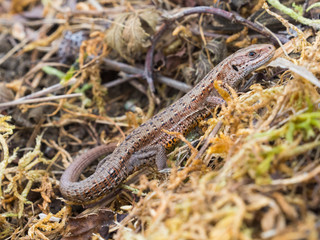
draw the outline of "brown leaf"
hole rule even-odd
[[[0,83],[0,103],[11,101],[14,99],[14,95],[12,91],[8,88],[7,89],[6,84],[2,83]]]
[[[109,46],[110,46],[120,54],[123,58],[132,63],[133,63],[135,58],[140,56],[149,45],[151,44],[150,39],[151,33],[152,35],[154,31],[158,20],[158,13],[153,9],[146,9],[144,10],[139,10],[132,12],[122,14],[115,19],[113,24],[106,35],[106,40]]]
[[[63,237],[62,240],[84,240],[91,239],[93,233],[99,233],[101,237],[108,239],[109,232],[109,226],[114,224],[116,213],[108,209],[101,209],[97,212],[75,217],[69,219],[68,225],[66,231],[69,233]],[[119,216],[121,219],[121,216],[117,215],[117,219]]]
[[[227,51],[225,43],[223,41],[213,40],[209,42],[202,49],[198,60],[196,64],[196,75],[197,77],[195,82],[198,83],[210,70],[222,60],[226,57]],[[210,57],[210,60],[207,58]]]
[[[180,65],[182,64],[187,53],[186,47],[182,47],[182,48],[178,50],[175,54],[172,54],[166,57],[166,64],[167,74],[171,74],[175,71],[176,71],[179,66]]]

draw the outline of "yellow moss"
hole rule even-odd
[[[227,154],[229,150],[232,145],[232,141],[229,136],[227,136],[223,134],[219,134],[219,136],[212,139],[211,142],[212,144],[210,148],[209,146],[208,153],[209,154],[222,154],[226,155]]]

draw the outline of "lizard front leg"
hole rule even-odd
[[[213,95],[207,97],[205,105],[209,107],[213,107],[220,106],[224,104],[226,104],[226,102],[223,98],[215,96],[211,96]]]

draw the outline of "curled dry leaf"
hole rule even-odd
[[[116,215],[116,213],[110,210],[106,209],[101,209],[94,213],[85,214],[69,219],[68,227],[67,231],[69,234],[63,237],[62,240],[85,239],[91,239],[90,237],[95,233],[99,233],[101,237],[108,238],[109,234],[109,227],[115,224],[114,221],[121,221],[122,218],[128,214],[120,214]]]
[[[14,99],[14,95],[12,91],[6,87],[6,85],[4,83],[0,83],[0,103],[5,102],[6,102],[10,101]]]
[[[159,15],[155,9],[145,9],[143,10],[138,10],[134,12],[125,13],[120,15],[115,19],[113,24],[109,30],[106,35],[106,40],[109,46],[110,46],[120,54],[120,56],[130,62],[134,62],[135,58],[141,55],[147,47],[151,45],[150,37],[153,33],[157,24]]]
[[[214,40],[209,41],[201,50],[199,57],[196,63],[196,78],[195,82],[198,83],[210,70],[227,56],[227,49],[225,44],[223,41],[219,41],[214,39]],[[207,58],[209,57],[210,59]]]
[[[297,65],[293,63],[286,59],[280,57],[270,62],[270,64],[268,65],[275,67],[283,67],[288,68],[293,72],[297,74],[305,79],[309,81],[318,87],[320,87],[320,81],[314,76],[312,72],[309,71],[306,67],[300,66]]]

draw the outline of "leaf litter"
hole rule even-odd
[[[74,50],[74,59],[79,58],[68,68],[64,68],[66,75],[56,65],[44,64],[42,73],[40,64],[35,63],[23,78],[16,79],[19,86],[7,84],[0,86],[12,90],[18,98],[24,80],[29,86],[36,86],[45,74],[53,73],[47,84],[59,76],[65,80],[76,79],[76,83],[67,89],[66,95],[80,91],[84,96],[80,98],[25,105],[20,105],[20,111],[25,112],[40,107],[46,107],[46,118],[36,124],[27,119],[34,128],[29,136],[35,142],[35,146],[20,145],[19,126],[12,125],[12,119],[4,110],[0,116],[0,143],[1,147],[0,184],[1,213],[0,218],[0,239],[59,239],[63,234],[63,239],[285,239],[319,239],[319,166],[320,143],[319,134],[320,120],[318,83],[320,75],[319,65],[320,33],[316,31],[311,42],[306,41],[314,33],[298,31],[298,36],[282,46],[290,55],[285,59],[277,58],[270,66],[286,67],[285,71],[273,73],[270,67],[261,70],[267,75],[279,75],[280,81],[265,88],[258,84],[251,85],[250,91],[239,95],[230,87],[227,92],[218,81],[215,87],[228,104],[213,112],[211,118],[201,121],[200,126],[205,133],[200,138],[200,144],[208,140],[208,148],[202,153],[183,136],[171,132],[187,144],[178,146],[170,155],[170,173],[166,175],[148,171],[146,175],[135,174],[126,182],[121,194],[105,203],[87,209],[79,215],[72,217],[81,210],[63,203],[57,187],[61,172],[72,160],[73,153],[85,148],[91,148],[98,143],[119,142],[124,134],[119,126],[136,126],[147,119],[140,104],[134,101],[133,113],[127,114],[116,109],[117,101],[125,101],[128,92],[112,95],[111,90],[103,87],[101,63],[90,60],[87,56],[117,56],[133,64],[140,61],[152,44],[152,38],[159,25],[160,12],[149,8],[136,10],[129,4],[125,13],[114,8],[117,14],[106,34],[95,26],[89,28],[91,34],[81,34]],[[36,52],[63,38],[62,32],[70,29],[74,32],[77,26],[71,20],[69,28],[62,24],[43,37],[20,46],[21,54],[33,53],[34,59],[42,55]],[[193,48],[189,45],[195,38],[190,35],[179,34],[166,38],[157,45],[173,47],[170,43],[178,44],[170,52],[190,53]],[[248,30],[227,39],[237,47],[256,42],[248,40]],[[82,1],[78,6],[79,11],[89,11],[94,7]],[[175,155],[183,154],[185,159],[182,169],[177,163]],[[277,18],[288,29],[295,28],[279,14]],[[149,106],[155,106],[150,95],[138,98],[150,101]],[[79,17],[80,28],[88,29],[85,21]],[[166,94],[166,88],[157,87],[160,97]],[[205,51],[193,54],[205,60]],[[13,12],[24,11],[15,4]],[[111,94],[107,104],[115,104],[106,108],[106,97]],[[45,6],[44,13],[50,15],[50,8]],[[282,50],[278,49],[276,55],[283,57]],[[212,133],[218,124],[219,128],[212,138]],[[25,5],[33,7],[34,1]],[[138,77],[127,75],[130,80]],[[189,147],[191,154],[184,154]],[[203,66],[200,59],[196,65]],[[157,70],[166,70],[163,65]],[[29,89],[23,86],[25,92]]]

